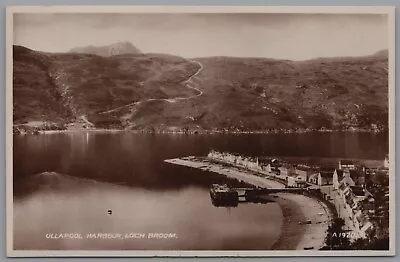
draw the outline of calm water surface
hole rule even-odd
[[[122,133],[82,133],[75,133],[14,137],[14,248],[22,249],[199,249],[221,250],[226,249],[270,249],[279,236],[282,218],[281,210],[276,203],[260,204],[245,203],[231,209],[214,207],[209,198],[208,188],[213,183],[236,183],[214,174],[164,163],[164,159],[193,155],[205,155],[212,149],[239,153],[255,156],[293,156],[383,159],[388,150],[388,134],[348,133],[335,133],[268,135],[157,135]],[[86,239],[86,233],[119,233],[176,233],[176,239],[96,239]],[[80,233],[84,239],[48,239],[45,234]],[[56,172],[49,174],[41,174],[44,172]]]

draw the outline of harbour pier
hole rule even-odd
[[[217,173],[225,176],[231,178],[241,181],[259,188],[265,188],[284,189],[285,185],[279,182],[262,177],[249,173],[252,171],[245,172],[237,168],[233,167],[229,167],[219,164],[215,162],[211,162],[205,158],[189,157],[184,157],[182,158],[178,158],[163,160],[165,162],[177,165],[189,167],[211,172]]]

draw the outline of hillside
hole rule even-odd
[[[14,124],[29,121],[48,120],[69,122],[81,122],[103,128],[119,128],[152,131],[190,130],[194,131],[227,129],[234,131],[281,129],[377,129],[386,129],[388,124],[388,68],[387,51],[382,51],[363,57],[319,58],[300,62],[294,61],[259,58],[211,57],[188,60],[179,57],[162,54],[137,54],[115,55],[108,57],[77,53],[55,54],[42,53],[14,46]]]
[[[135,47],[132,43],[128,42],[119,42],[110,45],[104,46],[95,46],[77,47],[73,48],[68,52],[71,53],[80,53],[91,54],[100,56],[107,57],[115,55],[131,54],[136,55],[141,54],[141,51]]]
[[[51,58],[44,53],[36,52],[20,46],[14,46],[13,51],[13,101],[14,123],[19,123],[30,120],[43,121],[53,121],[58,122],[64,119],[70,120],[72,115],[69,109],[63,106],[62,98],[56,87],[48,74],[48,69],[51,63]]]
[[[202,124],[217,123],[220,127],[224,126],[255,129],[274,128],[324,128],[369,127],[373,124],[387,125],[388,105],[388,93],[387,58],[366,57],[360,58],[320,59],[298,62],[251,58],[247,59],[223,57],[198,59],[204,66],[201,86],[208,99],[207,107],[202,107],[200,102],[197,108],[201,114],[201,120]]]
[[[120,121],[111,114],[100,114],[106,111],[140,101],[147,98],[162,99],[174,98],[178,96],[192,96],[197,94],[196,90],[188,89],[182,82],[197,70],[198,65],[179,57],[153,54],[141,55],[123,55],[108,57],[103,57],[85,54],[49,54],[35,51],[19,46],[14,46],[14,76],[13,85],[14,123],[19,124],[31,121],[48,121],[69,123],[74,122],[84,122],[98,126],[108,127],[116,123],[120,125]]]

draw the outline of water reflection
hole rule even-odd
[[[208,187],[210,179],[219,179],[211,174],[179,167],[164,163],[163,159],[194,155],[205,155],[212,149],[239,153],[254,156],[266,155],[287,156],[332,157],[378,159],[383,159],[388,150],[388,143],[387,134],[351,133],[283,134],[259,135],[198,135],[194,136],[178,135],[154,135],[123,133],[110,134],[104,133],[77,132],[75,133],[14,137],[14,181],[46,171],[53,171],[74,176],[156,190],[180,189],[189,185]]]
[[[256,204],[265,204],[274,203],[276,202],[272,200],[267,198],[261,197],[255,197],[251,199],[247,199],[243,197],[239,197],[238,201],[236,202],[218,202],[211,198],[211,203],[216,207],[238,207],[240,203],[241,204],[247,204],[251,203]]]
[[[19,249],[154,249],[257,249],[269,249],[276,240],[280,233],[281,213],[278,205],[263,206],[247,204],[230,211],[213,207],[209,202],[207,190],[196,187],[189,187],[180,190],[164,192],[156,192],[149,190],[112,185],[89,180],[84,180],[53,173],[44,175],[46,180],[53,179],[51,185],[37,191],[28,198],[16,199],[14,207],[14,248]],[[176,234],[177,238],[167,239],[150,239],[146,238],[120,239],[88,239],[84,236],[91,233],[109,233],[122,235],[140,233],[144,234],[155,233],[171,233]],[[57,234],[66,233],[78,233],[82,235],[82,239],[47,239],[45,234]],[[108,215],[108,210],[112,210],[112,215]]]
[[[212,173],[163,163],[164,159],[193,155],[205,155],[212,149],[256,156],[267,155],[284,156],[335,157],[352,158],[383,159],[388,150],[388,134],[344,133],[249,135],[154,135],[123,133],[85,133],[75,133],[14,137],[13,165],[14,191],[14,243],[16,249],[219,249],[269,249],[279,237],[282,220],[282,214],[278,205],[272,201],[265,204],[239,203],[237,207],[230,209],[213,207],[209,198],[209,186],[214,183],[240,187],[246,186],[234,181],[228,181],[223,177]],[[166,241],[132,239],[119,241],[84,239],[46,239],[46,233],[78,232],[84,234],[94,232],[149,233],[158,231],[176,233],[179,238]],[[108,214],[107,210],[112,210],[112,215]],[[57,172],[41,174],[48,171]]]

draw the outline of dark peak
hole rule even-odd
[[[14,50],[27,51],[32,51],[32,50],[26,47],[19,45],[13,45],[13,50],[16,51]]]
[[[388,57],[389,53],[389,50],[388,49],[384,49],[379,51],[378,51],[373,54],[373,56],[382,57]]]
[[[121,41],[114,44],[118,44],[125,45],[133,46],[133,44],[129,41]]]
[[[141,51],[134,46],[131,42],[127,41],[121,41],[119,42],[113,43],[109,45],[101,46],[94,46],[92,45],[84,47],[77,47],[73,48],[68,52],[81,53],[86,53],[91,54],[108,57],[108,56],[126,54],[141,54]]]

